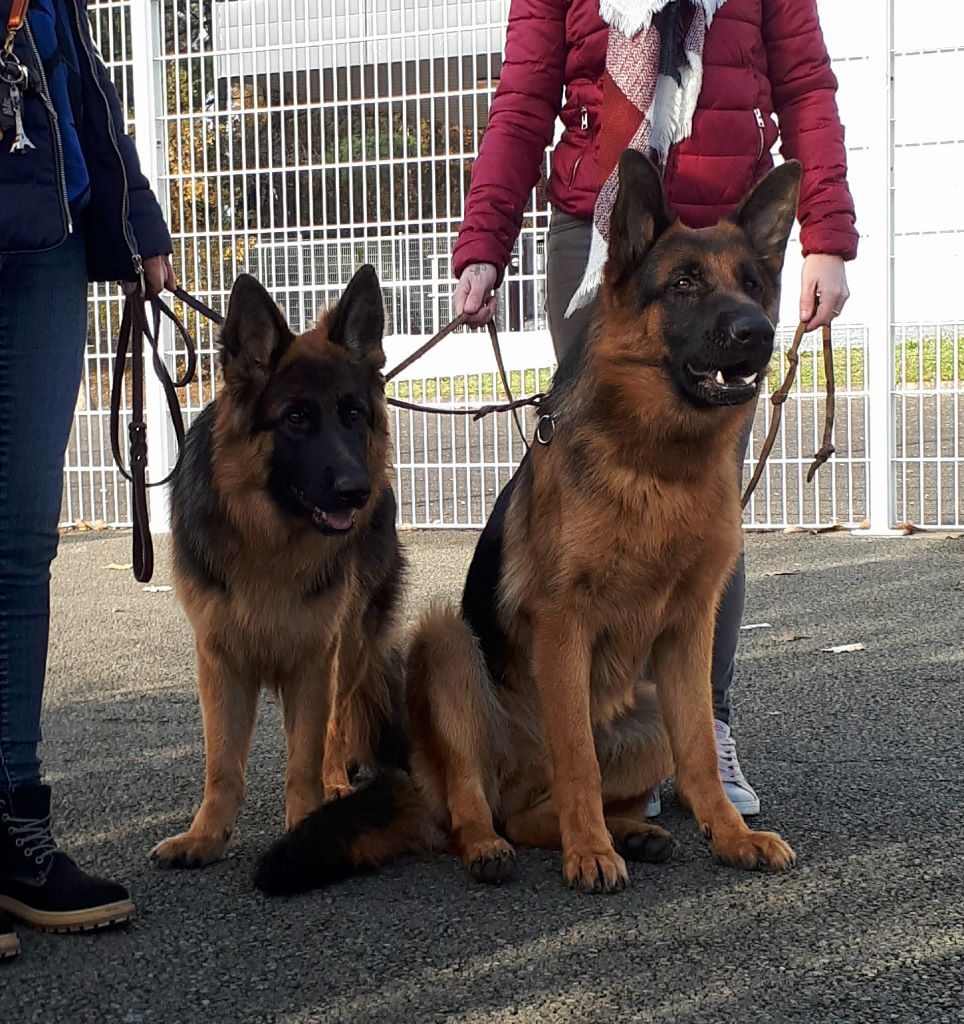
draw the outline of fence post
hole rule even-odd
[[[894,0],[886,0],[878,5],[870,27],[870,59],[873,85],[880,88],[880,106],[876,113],[872,165],[874,202],[863,219],[869,222],[869,250],[864,256],[875,264],[874,284],[876,293],[869,325],[868,364],[865,369],[868,392],[868,415],[866,437],[868,450],[867,529],[859,532],[876,536],[894,534],[895,512],[894,435],[893,409],[894,379],[893,327],[894,323],[894,99]]]
[[[142,171],[148,179],[165,215],[169,216],[168,197],[158,187],[163,149],[161,118],[164,93],[161,65],[157,58],[161,35],[160,26],[160,0],[131,0],[129,7],[133,64],[132,72],[133,84],[135,139]],[[166,400],[162,388],[153,371],[149,349],[145,354],[145,396],[148,448],[151,480],[158,480],[166,476],[173,464],[173,440],[166,416]],[[166,488],[154,487],[149,492],[151,528],[156,532],[166,532],[168,528],[168,506]],[[162,322],[158,343],[162,357],[171,369],[172,335],[168,325]]]

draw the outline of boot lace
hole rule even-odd
[[[15,845],[24,848],[25,856],[32,857],[38,866],[43,866],[56,851],[56,845],[52,838],[50,830],[50,814],[42,819],[24,819],[3,813],[2,819],[10,836],[14,837]]]

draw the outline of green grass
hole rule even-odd
[[[938,343],[935,335],[926,335],[922,338],[906,338],[897,345],[894,354],[894,377],[897,388],[952,388],[956,379],[959,385],[964,385],[964,343],[957,343],[955,379],[955,351],[953,334],[946,331],[941,340],[938,367]],[[834,379],[838,391],[848,387],[847,375],[848,361],[850,373],[849,386],[851,390],[864,390],[867,386],[864,349],[857,347],[850,348],[834,347]],[[822,356],[822,348],[801,352],[795,388],[812,391],[816,374],[817,390],[825,390],[825,375]],[[770,369],[770,388],[778,387],[786,373],[787,366],[785,358],[774,359]],[[875,353],[871,344],[870,358],[874,358]]]
[[[419,404],[444,403],[450,402],[476,404],[507,401],[505,392],[497,373],[477,373],[455,379],[402,381],[397,384],[389,384],[386,389],[388,396]],[[508,373],[510,388],[514,399],[548,390],[552,373],[547,367],[538,371],[538,384],[536,370],[512,371]]]
[[[964,343],[959,343],[955,354],[953,335],[949,331],[942,339],[938,367],[938,345],[935,335],[905,339],[894,352],[894,374],[898,388],[953,388],[955,379],[964,386]],[[386,387],[389,396],[420,404],[453,402],[471,404],[507,400],[497,374],[491,372],[447,379],[403,381]],[[864,348],[834,346],[834,377],[837,390],[861,391],[867,388]],[[825,391],[825,376],[821,347],[814,349],[811,344],[801,354],[793,391],[813,391],[815,378],[817,391]],[[551,373],[549,369],[510,372],[509,379],[514,398],[546,391],[550,385]],[[779,353],[771,364],[769,374],[770,387],[773,391],[781,384],[787,369],[786,359]]]

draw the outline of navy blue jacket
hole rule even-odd
[[[135,280],[141,260],[172,252],[171,239],[160,208],[140,167],[134,143],[124,130],[124,119],[119,98],[93,43],[84,0],[67,0],[80,67],[80,113],[77,130],[90,181],[89,199],[80,216],[84,218],[89,280]],[[37,88],[23,96],[23,128],[36,149],[11,154],[12,130],[0,142],[0,253],[35,252],[52,249],[62,243],[75,226],[66,195],[63,148],[58,123],[33,35],[27,23],[17,35],[15,53],[36,74]],[[5,30],[10,8],[10,0],[0,0],[0,29]]]

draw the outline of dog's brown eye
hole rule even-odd
[[[300,407],[296,407],[289,410],[286,417],[289,424],[296,426],[301,426],[306,422],[307,418],[305,410]]]
[[[693,279],[687,276],[680,276],[673,282],[673,288],[678,291],[689,291],[694,285]]]
[[[745,290],[749,293],[758,293],[761,289],[761,285],[756,279],[746,279],[744,285]]]

